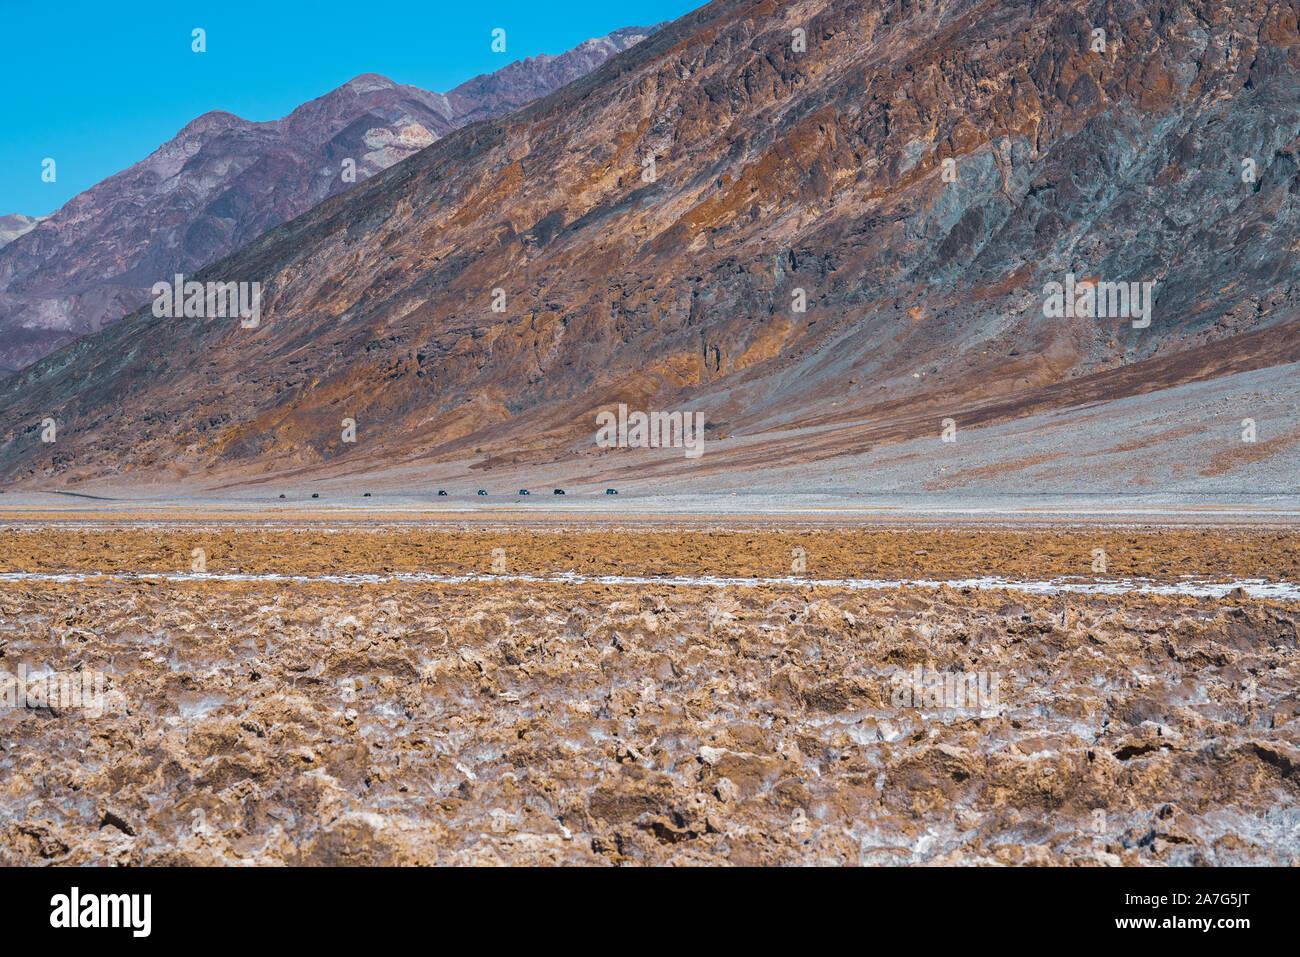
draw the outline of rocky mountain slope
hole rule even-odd
[[[227,254],[268,230],[410,155],[469,122],[505,113],[575,80],[655,29],[629,27],[559,55],[532,57],[471,80],[444,95],[400,84],[374,74],[360,76],[274,122],[250,122],[219,110],[197,118],[146,159],[81,194],[43,222],[14,222],[12,239],[27,237],[0,250],[0,372],[14,371],[74,338],[117,320],[146,302],[151,284],[179,272],[188,273]],[[0,221],[0,246],[10,228],[6,218]]]
[[[236,482],[290,468],[327,474],[471,460],[474,468],[614,455],[594,449],[595,412],[614,406],[698,409],[708,417],[709,455],[671,460],[680,471],[823,459],[938,431],[941,416],[972,426],[1049,408],[1092,403],[1300,360],[1295,239],[1300,202],[1300,38],[1295,0],[1042,1],[716,0],[560,91],[500,119],[471,125],[212,264],[198,279],[264,283],[262,322],[158,319],[144,311],[0,384],[0,474],[12,479],[102,479],[138,473]],[[1149,326],[1127,317],[1048,315],[1049,289],[1078,279],[1155,284]],[[57,444],[40,442],[43,415],[61,423]],[[343,441],[342,418],[356,420],[358,441]]]
[[[6,245],[32,229],[39,223],[40,219],[20,214],[0,215],[0,247]]]

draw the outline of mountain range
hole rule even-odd
[[[512,112],[444,133],[430,146],[332,197],[258,237],[232,237],[188,219],[173,228],[243,245],[193,278],[262,284],[262,322],[156,318],[146,309],[0,382],[0,473],[11,480],[121,482],[127,475],[222,486],[366,475],[400,484],[493,470],[573,481],[631,475],[656,484],[678,475],[725,484],[790,465],[830,482],[835,462],[860,462],[848,476],[913,460],[902,485],[1032,488],[1036,484],[1294,486],[1300,305],[1295,239],[1300,211],[1300,43],[1295,0],[800,0],[713,0],[560,89]],[[707,418],[708,454],[699,459],[596,449],[594,416],[622,404],[634,409],[697,409]],[[1053,290],[1092,282],[1151,290],[1149,319],[1052,308]],[[37,256],[45,224],[10,246]],[[61,423],[57,445],[39,441],[43,416]],[[941,423],[952,420],[961,438],[941,446]],[[1261,442],[1241,439],[1244,420],[1259,424]],[[356,443],[339,428],[343,418],[357,423]]]
[[[192,271],[231,252],[270,229],[414,153],[463,125],[512,110],[577,78],[654,31],[655,27],[623,29],[584,43],[560,56],[535,56],[471,80],[445,94],[429,92],[373,74],[362,75],[276,121],[251,122],[219,110],[202,115],[142,161],[87,190],[41,221],[11,215],[0,222],[0,373],[16,370],[79,336],[96,331],[143,305],[154,282]]]

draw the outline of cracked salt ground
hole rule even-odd
[[[740,578],[717,576],[591,576],[569,573],[542,576],[522,575],[449,575],[410,572],[386,574],[304,575],[221,573],[74,573],[0,572],[0,582],[35,582],[78,583],[98,580],[192,582],[366,584],[396,583],[453,584],[501,582],[589,585],[659,585],[689,587],[745,588],[793,587],[798,588],[840,588],[852,590],[887,590],[901,588],[1007,590],[1046,595],[1070,593],[1104,595],[1143,594],[1222,598],[1239,589],[1248,597],[1287,601],[1300,600],[1300,584],[1289,582],[1271,582],[1261,579],[1240,579],[1223,582],[1185,580],[1174,583],[1135,579],[1105,581],[1021,580],[994,577],[938,580],[916,579],[878,579]]]
[[[1291,535],[1119,532],[1102,541],[1117,571],[1100,582],[1070,576],[1095,539],[1071,533],[862,533],[815,537],[725,531],[611,536],[393,534],[316,538],[315,531],[227,532],[207,549],[227,574],[176,574],[202,539],[131,530],[11,535],[0,559],[0,664],[63,673],[87,668],[108,675],[102,714],[0,707],[0,863],[1031,863],[1292,863],[1300,860],[1300,666],[1297,603],[1220,591],[1299,580]],[[921,669],[947,675],[1000,674],[996,699],[963,708],[897,703],[897,679]],[[796,543],[818,557],[819,581],[751,574],[786,562]],[[505,543],[516,575],[485,576],[472,564]],[[902,568],[933,586],[908,585],[906,573],[854,579],[855,568]],[[1049,593],[1004,588],[1014,582],[1046,582]],[[616,577],[579,573],[585,566],[630,572]],[[984,575],[990,556],[1011,574]]]

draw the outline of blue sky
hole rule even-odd
[[[380,3],[331,0],[222,0],[216,2],[65,0],[0,0],[3,48],[0,52],[0,130],[0,214],[45,215],[93,184],[145,157],[198,115],[219,108],[251,120],[271,120],[363,73],[379,73],[399,82],[441,91],[530,55],[559,52],[622,27],[672,20],[703,4],[704,0],[624,0],[616,4],[586,0],[494,0],[490,3],[394,0]],[[193,28],[206,30],[207,53],[191,52]],[[492,30],[506,29],[506,54],[491,52]],[[46,157],[56,159],[56,182],[42,182],[42,163]]]

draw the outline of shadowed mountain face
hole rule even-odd
[[[1294,239],[1300,207],[1300,44],[1295,3],[1231,0],[1128,2],[765,2],[720,0],[677,22],[574,84],[505,118],[471,126],[250,243],[195,278],[265,284],[261,325],[251,330],[230,319],[158,319],[145,311],[6,380],[0,388],[0,475],[77,478],[144,469],[172,476],[200,469],[235,481],[280,468],[379,469],[410,461],[550,462],[591,453],[596,410],[613,406],[704,411],[714,442],[698,469],[831,457],[884,441],[937,432],[941,415],[975,425],[1042,409],[1115,398],[1300,359]],[[1044,314],[1051,286],[1069,275],[1107,282],[1155,283],[1149,326],[1128,317]],[[56,445],[39,441],[42,416],[60,423]],[[342,418],[357,421],[359,442],[341,442]]]
[[[84,192],[38,225],[21,216],[0,219],[0,372],[14,371],[82,334],[96,331],[146,303],[151,285],[178,272],[188,273],[227,254],[270,229],[471,122],[511,111],[580,77],[655,29],[629,28],[583,44],[560,56],[536,56],[474,79],[445,95],[398,84],[375,74],[363,75],[277,121],[254,123],[220,111],[205,114],[141,162]]]

